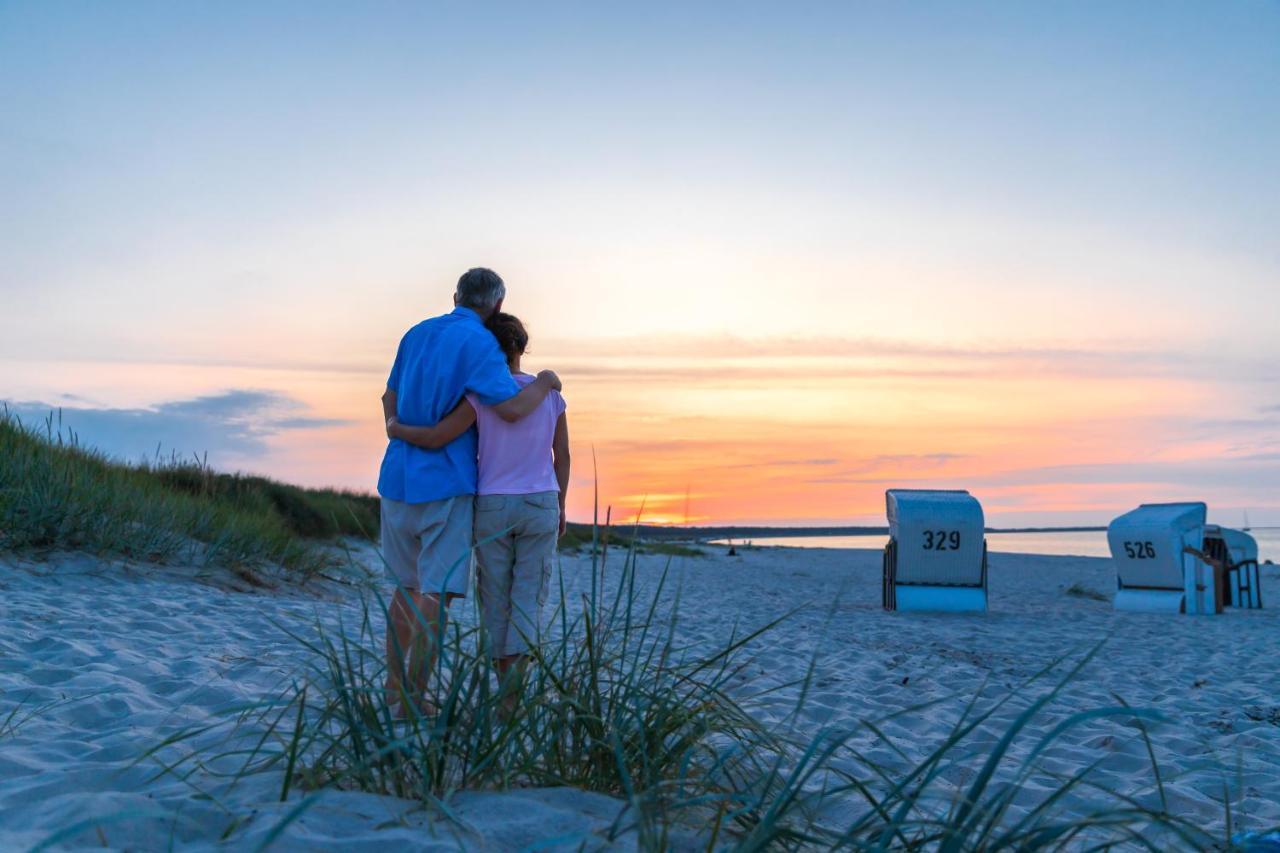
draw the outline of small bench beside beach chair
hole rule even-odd
[[[1203,551],[1212,559],[1221,563],[1225,568],[1224,605],[1241,608],[1262,608],[1257,542],[1248,532],[1214,525],[1206,525]]]
[[[890,535],[883,559],[883,605],[886,610],[974,612],[987,610],[987,558],[983,512],[980,503],[966,491],[916,490],[895,489],[885,492]]]

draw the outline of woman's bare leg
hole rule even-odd
[[[527,655],[518,654],[506,656],[495,661],[498,672],[501,697],[500,713],[503,720],[510,719],[514,713],[521,694],[530,659]]]

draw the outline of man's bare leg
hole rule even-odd
[[[437,594],[424,594],[410,590],[398,590],[389,612],[387,639],[388,668],[387,691],[387,704],[400,705],[399,716],[407,716],[407,708],[402,705],[403,692],[421,714],[433,714],[436,706],[425,697],[429,673],[434,666],[437,639],[443,629],[448,607],[457,594],[447,593],[445,607],[441,608]],[[409,661],[406,670],[404,657],[406,652]]]
[[[420,616],[415,615],[413,643],[410,649],[409,663],[410,695],[420,714],[435,715],[436,704],[426,698],[429,675],[434,666],[438,640],[442,635],[448,604],[453,597],[446,598],[445,609],[441,609],[438,594],[417,595],[415,600]]]
[[[400,710],[398,716],[404,716],[407,711],[401,701],[407,697],[410,702],[419,703],[425,691],[427,670],[424,658],[429,632],[423,628],[436,623],[438,604],[435,596],[424,596],[416,591],[398,588],[388,611],[387,648],[388,672],[386,686],[387,704]]]
[[[415,619],[412,600],[416,593],[398,587],[388,608],[386,633],[387,676],[386,681],[386,703],[393,708],[399,705],[404,691],[403,683],[406,672],[406,661],[413,643]]]

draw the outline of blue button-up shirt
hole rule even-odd
[[[452,313],[422,321],[403,336],[386,386],[397,394],[397,419],[409,425],[431,425],[437,423],[470,392],[486,405],[495,405],[515,396],[519,390],[496,340],[474,311],[459,306]],[[475,493],[477,482],[477,436],[474,426],[441,449],[422,449],[397,439],[389,442],[380,471],[378,491],[382,497],[413,504]]]

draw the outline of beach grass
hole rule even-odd
[[[641,554],[651,554],[676,557],[699,557],[706,556],[706,552],[697,546],[674,542],[652,541],[640,540],[637,544],[637,552]]]
[[[262,478],[213,473],[203,462],[161,458],[129,465],[81,445],[76,436],[61,427],[54,413],[41,424],[25,424],[7,410],[0,411],[0,550],[27,552],[73,550],[145,561],[200,566],[227,566],[249,574],[257,565],[272,564],[305,576],[332,560],[314,545],[317,540],[342,535],[377,536],[377,498],[329,490],[302,489]]]
[[[349,536],[377,542],[380,526],[379,498],[373,494],[334,489],[305,488],[258,476],[215,472],[201,459],[157,455],[133,464],[108,457],[81,443],[77,435],[61,426],[56,411],[40,423],[24,423],[6,408],[0,410],[0,550],[21,551],[78,550],[133,559],[242,567],[270,561],[292,570],[309,571],[326,562],[312,542]],[[569,553],[595,548],[636,549],[639,553],[686,557],[703,556],[705,552],[693,545],[643,539],[612,527],[594,538],[591,524],[570,523],[558,547]]]
[[[387,700],[381,627],[386,613],[380,603],[366,598],[359,625],[336,637],[317,626],[314,636],[294,636],[311,654],[314,666],[259,716],[257,728],[267,732],[243,764],[244,774],[283,769],[282,793],[335,786],[436,803],[456,790],[568,786],[623,798],[632,806],[619,834],[638,827],[646,849],[661,849],[671,827],[670,808],[690,809],[709,791],[725,792],[768,770],[762,759],[785,746],[729,696],[729,685],[739,668],[738,651],[770,626],[736,637],[712,654],[699,654],[677,643],[673,623],[661,615],[672,594],[663,577],[649,599],[636,594],[632,549],[613,595],[606,597],[601,583],[573,616],[561,605],[553,616],[557,639],[536,649],[530,675],[517,687],[522,699],[513,715],[503,715],[501,690],[481,633],[452,622],[436,636],[440,649],[431,697],[438,713],[399,720]],[[716,747],[720,743],[751,747],[730,752]],[[710,802],[702,810],[713,816]]]
[[[642,584],[632,547],[611,567],[603,555],[592,561],[589,589],[575,601],[560,578],[561,596],[549,640],[537,650],[514,715],[503,716],[501,689],[478,630],[451,623],[436,636],[441,651],[429,693],[439,712],[398,720],[384,691],[383,605],[367,597],[357,625],[293,635],[312,661],[281,695],[235,721],[235,746],[222,756],[196,752],[166,770],[184,774],[237,757],[237,779],[260,773],[278,774],[281,800],[302,796],[283,822],[295,820],[317,790],[334,787],[402,797],[447,816],[449,796],[456,791],[569,786],[615,796],[625,804],[610,837],[633,833],[642,849],[661,850],[678,841],[711,850],[934,850],[1197,849],[1234,847],[1170,811],[1152,744],[1164,721],[1157,713],[1123,704],[1084,710],[1059,706],[1063,690],[1098,653],[1098,647],[1055,662],[993,701],[969,700],[927,748],[887,736],[889,718],[816,728],[803,722],[816,657],[786,719],[766,721],[742,675],[754,648],[787,625],[788,616],[730,636],[711,648],[683,644],[678,630],[679,596],[668,573]],[[1150,787],[1141,791],[1116,791],[1105,783],[1106,753],[1086,757],[1077,772],[1054,772],[1041,761],[1069,732],[1082,727],[1140,741],[1150,759]],[[924,705],[892,716],[927,713]],[[1233,817],[1224,795],[1228,835]]]
[[[558,547],[561,552],[576,554],[593,550],[605,552],[609,548],[625,552],[633,550],[640,555],[658,555],[676,557],[702,557],[707,553],[697,545],[644,538],[635,527],[630,533],[612,527],[594,531],[591,524],[569,522],[565,534],[559,541]]]
[[[194,463],[162,464],[152,469],[159,480],[166,488],[254,513],[270,515],[279,519],[289,531],[300,537],[319,539],[347,536],[376,540],[380,524],[379,498],[375,495],[345,490],[303,488],[258,476],[212,472],[206,465]]]
[[[1098,601],[1110,601],[1110,599],[1106,594],[1078,582],[1074,582],[1064,590],[1064,594],[1074,597]]]

